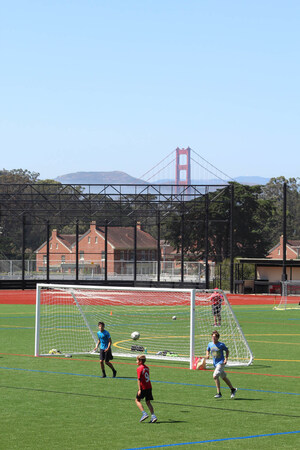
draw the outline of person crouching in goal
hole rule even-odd
[[[105,326],[104,322],[100,322],[98,323],[99,331],[97,332],[98,340],[97,344],[93,351],[96,351],[100,344],[100,364],[102,372],[102,378],[105,378],[106,376],[104,361],[107,366],[109,366],[113,373],[113,378],[115,378],[117,373],[113,366],[110,362],[113,358],[113,356],[111,350],[111,338],[110,334],[106,329],[105,331]]]
[[[208,345],[206,353],[206,358],[209,359],[209,355],[211,354],[213,358],[213,362],[215,369],[213,375],[215,382],[217,390],[217,395],[216,393],[215,398],[221,398],[222,396],[220,386],[220,382],[219,377],[221,377],[231,390],[231,398],[234,398],[238,388],[233,387],[224,370],[224,368],[227,363],[229,354],[229,350],[225,344],[219,341],[219,335],[218,331],[213,331],[212,336],[212,341]],[[224,357],[224,351],[226,356]]]
[[[146,355],[138,355],[137,358],[137,374],[138,390],[135,401],[137,406],[142,413],[142,418],[141,416],[140,422],[142,422],[149,417],[142,405],[141,400],[145,398],[145,400],[151,414],[151,418],[150,423],[153,423],[157,421],[157,417],[155,416],[153,407],[150,400],[153,400],[152,391],[152,387],[150,379],[149,368],[145,363],[146,361]]]

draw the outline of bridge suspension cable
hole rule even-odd
[[[194,176],[193,177],[194,181],[190,183],[199,184],[205,184],[205,179],[207,174],[211,175],[215,178],[223,182],[234,181],[232,177],[216,167],[194,150],[190,148],[186,149],[176,149],[181,152],[189,150],[194,155],[195,155],[202,161],[200,162],[190,156],[190,160],[197,166],[202,168],[204,171],[204,176],[195,176],[195,167],[192,168]],[[140,177],[138,177],[146,182],[152,181],[160,174],[164,174],[163,179],[167,178],[164,171],[174,163],[174,169],[171,174],[167,174],[172,178],[168,180],[170,184],[176,183],[175,178],[176,170],[178,173],[178,167],[175,166],[180,164],[176,158],[176,151],[172,150],[169,154]],[[166,164],[162,165],[164,163],[172,156],[174,157]]]

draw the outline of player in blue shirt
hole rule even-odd
[[[238,389],[233,387],[224,370],[225,365],[227,364],[229,353],[227,346],[223,343],[219,341],[219,335],[218,331],[213,331],[212,336],[212,341],[208,345],[206,353],[206,358],[209,359],[210,353],[213,358],[213,362],[215,369],[214,374],[213,372],[213,377],[215,381],[217,389],[217,393],[214,398],[221,398],[222,396],[220,388],[220,382],[219,377],[221,377],[231,390],[231,398],[234,398],[237,390]],[[225,351],[225,357],[223,356]]]
[[[110,362],[113,358],[113,356],[111,350],[111,338],[110,334],[106,329],[105,331],[105,326],[104,322],[100,322],[98,323],[99,331],[97,332],[98,340],[98,341],[94,351],[96,351],[100,344],[100,364],[102,371],[102,378],[105,378],[106,376],[105,368],[104,363],[104,361],[106,365],[110,367],[113,373],[113,376],[115,379],[117,371],[115,370],[113,366]]]

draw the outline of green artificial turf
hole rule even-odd
[[[135,359],[115,358],[113,362],[118,372],[115,379],[111,378],[111,370],[107,368],[107,378],[102,380],[97,356],[49,357],[34,357],[34,306],[16,305],[0,305],[0,340],[1,344],[0,363],[1,425],[0,449],[81,449],[98,448],[115,450],[151,447],[185,449],[208,448],[281,449],[295,449],[299,447],[300,433],[279,434],[300,431],[300,311],[275,311],[269,306],[237,306],[233,308],[255,357],[254,363],[248,367],[227,369],[228,376],[238,391],[235,399],[230,399],[230,392],[221,381],[223,398],[218,400],[213,399],[216,391],[211,370],[190,372],[186,363],[149,361],[154,400],[153,404],[158,420],[157,424],[139,423],[140,413],[134,402],[137,388]]]

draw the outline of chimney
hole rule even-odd
[[[56,239],[57,237],[57,229],[53,229],[52,232],[52,239]]]
[[[141,230],[141,222],[139,221],[136,223],[137,229]]]
[[[96,228],[96,221],[92,221],[90,224],[90,230],[91,232],[95,232]]]

